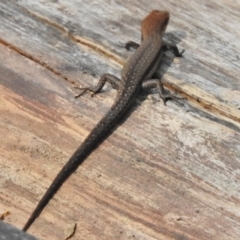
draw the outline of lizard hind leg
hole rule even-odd
[[[162,79],[149,79],[151,80],[147,80],[142,83],[142,89],[149,89],[156,88],[158,93],[160,97],[163,101],[164,105],[166,105],[166,102],[169,100],[178,100],[183,98],[176,97],[176,96],[169,93],[170,94],[166,94],[165,91],[163,84],[161,80]]]
[[[115,76],[111,74],[104,74],[99,80],[97,85],[96,86],[91,88],[89,87],[81,88],[77,86],[74,88],[76,88],[83,91],[79,94],[74,97],[77,98],[81,96],[87,92],[88,91],[89,91],[93,94],[90,95],[93,96],[101,91],[107,81],[114,89],[118,89],[120,81],[120,79]]]
[[[178,47],[176,45],[172,44],[166,44],[162,46],[164,47],[162,48],[164,52],[168,51],[172,51],[174,53],[175,57],[182,57],[184,52],[185,52],[184,48],[180,53]]]

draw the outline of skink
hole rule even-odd
[[[117,95],[113,104],[109,110],[92,130],[84,141],[74,153],[58,174],[40,201],[22,230],[26,231],[40,214],[51,199],[68,178],[83,162],[107,136],[109,131],[130,106],[133,101],[141,89],[156,88],[165,105],[166,100],[173,98],[171,95],[165,95],[163,85],[160,79],[151,79],[158,66],[164,51],[170,49],[174,51],[175,56],[181,57],[183,52],[179,53],[178,48],[174,45],[168,46],[164,44],[162,38],[169,21],[169,13],[166,11],[161,11],[155,10],[143,19],[141,26],[142,41],[140,45],[134,42],[129,42],[126,46],[127,48],[132,47],[137,48],[136,52],[128,60],[123,68],[121,80],[113,75],[108,74],[104,74],[100,79],[97,86],[93,89],[89,88],[84,88],[82,94],[88,90],[96,94],[100,92],[106,82],[110,83],[113,87],[117,89]]]

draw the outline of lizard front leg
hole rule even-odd
[[[82,90],[84,90],[79,94],[74,97],[77,98],[81,96],[88,91],[92,92],[92,97],[95,94],[99,93],[101,91],[107,81],[114,89],[118,89],[120,83],[120,79],[115,76],[111,74],[104,74],[99,80],[97,86],[92,88],[88,87],[84,88],[76,87],[75,88]]]
[[[141,45],[133,41],[129,41],[125,44],[125,48],[128,50],[130,50],[130,48],[132,48],[136,49]]]
[[[176,58],[177,57],[182,57],[182,56],[185,51],[184,48],[180,53],[178,47],[174,44],[164,44],[162,48],[163,51],[165,52],[170,50],[171,52],[172,50]],[[125,48],[128,50],[130,50],[130,48],[132,48],[136,49],[141,45],[133,41],[129,41],[125,44]]]

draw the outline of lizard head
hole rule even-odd
[[[144,39],[154,34],[158,34],[162,35],[164,33],[168,23],[169,19],[169,12],[165,11],[163,11],[153,10],[150,14],[143,19],[141,26],[142,38]]]

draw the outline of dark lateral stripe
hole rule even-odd
[[[143,81],[146,77],[151,71],[155,66],[155,65],[159,59],[162,51],[162,47],[160,48],[159,48],[158,52],[155,57],[146,70],[143,75],[141,80]]]

